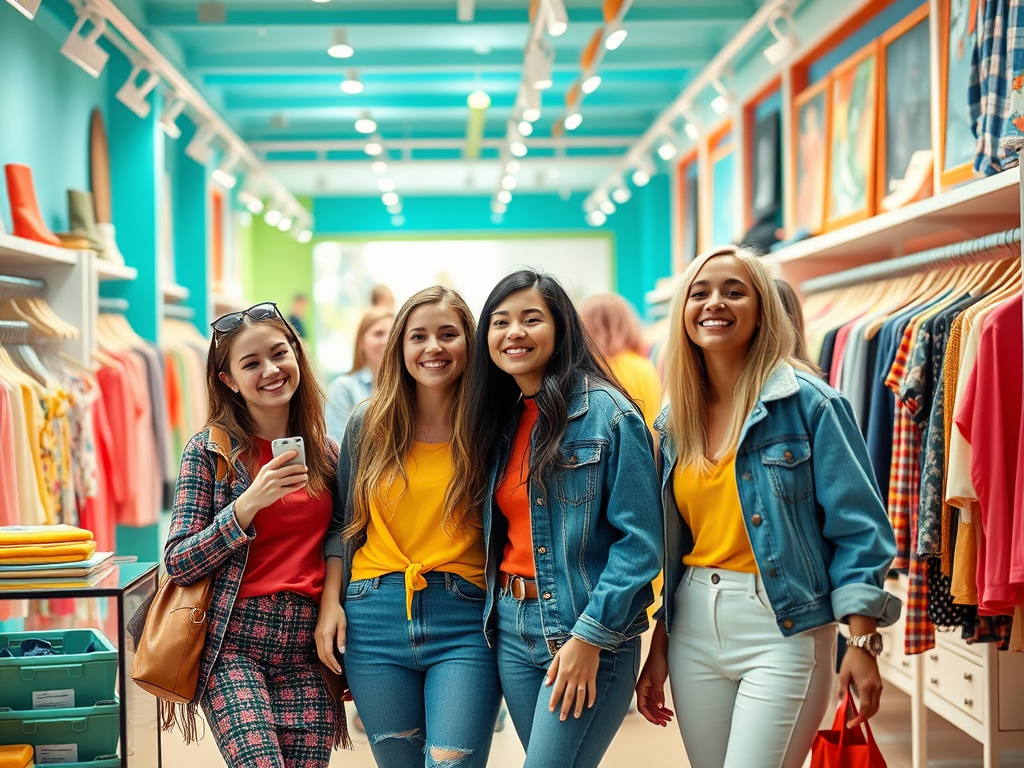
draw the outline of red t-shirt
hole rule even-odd
[[[524,398],[524,411],[521,415],[504,476],[496,490],[495,498],[499,508],[508,521],[508,541],[505,545],[501,571],[533,579],[535,575],[532,538],[531,511],[528,482],[530,453],[530,442],[533,428],[540,413],[534,398]]]
[[[1014,519],[1014,502],[1022,412],[1022,386],[1024,382],[1024,332],[1022,328],[1022,297],[1018,295],[993,311],[985,320],[976,365],[969,378],[963,401],[955,415],[956,423],[971,446],[971,477],[978,495],[984,539],[978,558],[979,614],[988,615],[1010,612],[1024,601],[1024,543],[1020,534],[1020,522]]]
[[[248,558],[237,598],[269,595],[286,591],[296,592],[319,601],[323,587],[325,572],[323,549],[324,539],[332,518],[333,502],[331,493],[327,492],[316,498],[311,498],[307,490],[303,489],[288,495],[274,504],[259,511],[252,522],[257,535],[249,545]],[[273,459],[271,443],[258,438],[260,457],[254,468],[256,472]]]

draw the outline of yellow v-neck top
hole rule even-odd
[[[408,489],[399,477],[386,488],[379,488],[371,494],[367,541],[353,556],[351,580],[374,578],[397,572],[405,574],[407,618],[411,620],[413,594],[428,586],[423,574],[434,570],[452,573],[466,579],[481,588],[485,588],[484,573],[485,556],[482,532],[476,531],[468,537],[450,536],[444,529],[445,494],[453,476],[451,451],[448,443],[433,444],[414,442],[406,458],[405,467],[408,478]]]
[[[735,454],[723,458],[708,475],[701,475],[693,468],[678,464],[673,475],[673,489],[677,505],[682,518],[693,534],[694,549],[683,557],[683,563],[688,566],[711,567],[746,573],[757,573],[758,569],[744,523],[735,475]]]

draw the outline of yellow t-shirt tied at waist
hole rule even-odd
[[[453,476],[451,451],[448,443],[431,444],[414,442],[406,458],[407,489],[400,477],[387,488],[380,488],[371,494],[370,513],[366,542],[353,557],[351,580],[370,579],[398,572],[405,574],[407,618],[411,620],[413,595],[428,586],[423,574],[436,570],[455,574],[485,589],[484,572],[485,554],[481,532],[475,531],[467,537],[449,534],[444,527],[445,494]]]
[[[735,454],[724,458],[714,467],[709,475],[701,475],[693,468],[678,464],[673,475],[673,490],[680,514],[692,533],[694,540],[694,549],[683,557],[683,564],[690,566],[719,568],[746,573],[757,573],[758,569],[744,522],[735,475]]]

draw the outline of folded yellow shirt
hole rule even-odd
[[[33,760],[33,746],[20,744],[18,745],[8,745],[0,746],[0,768],[30,768],[34,765]]]
[[[92,541],[46,544],[33,544],[0,546],[0,564],[7,565],[28,565],[54,563],[75,562],[89,558],[96,552],[96,543]]]
[[[0,546],[23,544],[32,544],[54,542],[70,542],[89,541],[93,539],[93,535],[91,531],[63,524],[55,525],[27,526],[0,526]]]

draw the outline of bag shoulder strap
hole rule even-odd
[[[231,450],[231,441],[229,436],[225,430],[218,426],[211,426],[209,435],[211,440],[217,448],[217,458],[216,479],[219,483],[229,474],[229,461]]]

